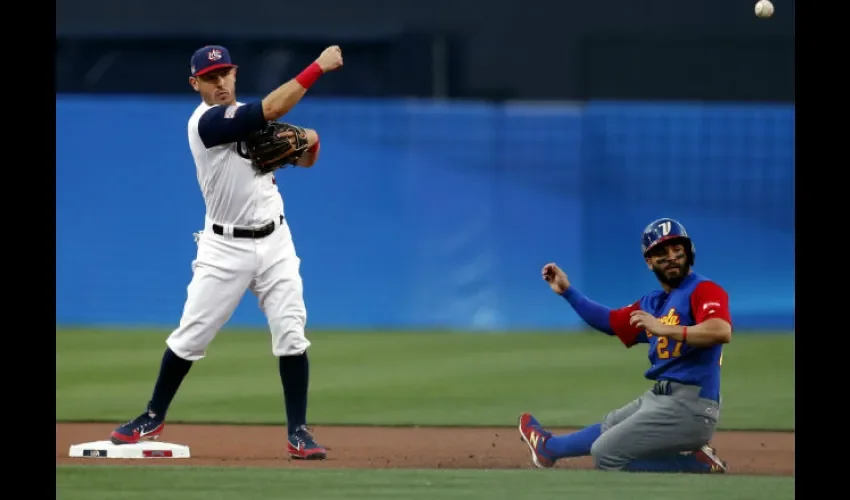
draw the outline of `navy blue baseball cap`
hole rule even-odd
[[[225,47],[216,45],[209,45],[196,50],[192,57],[190,63],[191,76],[196,77],[217,69],[226,68],[237,67],[231,60],[229,52]]]

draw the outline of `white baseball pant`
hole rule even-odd
[[[196,258],[192,263],[193,277],[187,289],[187,298],[179,325],[166,340],[167,345],[178,357],[195,362],[205,356],[207,347],[230,318],[248,288],[258,298],[259,306],[266,316],[271,333],[273,354],[277,356],[300,355],[311,345],[305,335],[306,309],[303,298],[303,285],[300,273],[300,259],[296,254],[289,227],[285,220],[267,237],[256,239],[232,237],[232,226],[225,226],[224,235],[215,234],[212,229],[212,222],[207,219],[204,230],[196,235],[198,245]]]

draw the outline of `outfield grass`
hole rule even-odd
[[[763,498],[781,500],[794,499],[794,477],[765,477],[608,473],[593,471],[555,471],[533,470],[504,471],[470,470],[317,470],[165,467],[101,467],[57,466],[57,500],[147,500],[151,498],[179,498],[183,500],[262,500],[286,498],[334,500],[379,499],[431,500],[472,499],[565,498],[604,500],[658,500],[673,499],[728,500]]]
[[[604,413],[633,399],[649,386],[642,374],[648,364],[644,347],[626,349],[616,340],[597,333],[569,334],[338,333],[312,332],[310,420],[314,424],[417,425],[512,425],[517,414],[527,409],[551,426],[582,426],[598,421]],[[123,421],[140,412],[149,398],[156,377],[167,331],[99,331],[56,329],[56,420]],[[280,423],[283,419],[281,388],[268,333],[226,330],[212,343],[206,359],[194,365],[170,411],[169,420],[242,423]],[[794,429],[794,339],[793,335],[738,334],[724,352],[723,377],[724,408],[719,427],[725,429]],[[563,481],[582,483],[581,474],[552,482],[552,489]],[[69,486],[84,471],[68,470]],[[460,473],[443,481],[464,483],[466,476]],[[190,480],[204,482],[200,471]],[[377,477],[368,475],[362,481],[378,481]],[[136,483],[148,472],[132,477]],[[288,489],[288,479],[277,482]]]

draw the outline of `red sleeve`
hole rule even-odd
[[[716,318],[722,319],[732,324],[729,310],[728,295],[723,288],[711,281],[703,281],[696,286],[691,296],[691,309],[695,324],[699,324],[709,319]]]
[[[630,322],[630,316],[632,312],[640,309],[640,300],[630,305],[619,309],[615,309],[611,311],[609,318],[610,327],[613,332],[623,343],[626,347],[630,347],[638,343],[638,335],[642,330],[631,325]]]

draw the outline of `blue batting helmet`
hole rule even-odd
[[[667,218],[661,218],[650,223],[643,231],[641,245],[644,258],[650,250],[661,243],[673,240],[679,240],[683,241],[688,258],[688,264],[692,266],[695,260],[695,247],[684,226],[679,222],[673,219]]]

